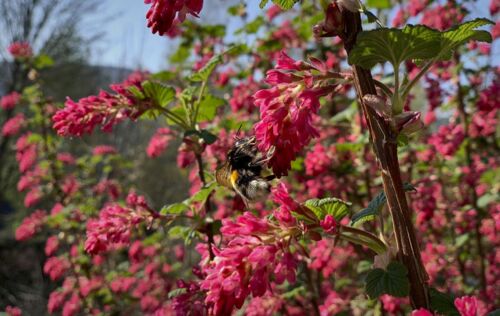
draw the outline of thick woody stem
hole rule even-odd
[[[363,96],[370,94],[376,95],[377,93],[370,71],[353,64],[355,88],[369,129],[371,140],[382,174],[383,186],[393,223],[398,252],[398,259],[407,267],[410,286],[410,301],[414,309],[423,307],[429,309],[428,276],[423,265],[417,240],[401,177],[401,173],[397,153],[396,135],[386,121],[377,116],[374,110],[363,102]],[[360,14],[344,10],[342,14],[345,22],[345,33],[342,37],[347,54],[354,47],[357,35],[362,29]]]

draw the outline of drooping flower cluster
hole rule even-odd
[[[311,59],[311,64],[300,61],[295,61],[282,51],[275,69],[267,71],[266,82],[274,87],[258,91],[255,95],[255,103],[260,109],[261,120],[255,126],[255,133],[259,148],[262,152],[266,152],[270,159],[268,164],[277,176],[286,175],[291,166],[291,163],[312,138],[320,136],[313,122],[320,107],[319,98],[331,92],[333,87],[316,76],[312,74],[312,70],[319,71],[324,78],[329,75],[325,64],[315,59]]]
[[[203,0],[144,0],[144,4],[152,4],[146,15],[148,22],[147,26],[151,29],[153,33],[159,33],[159,35],[164,35],[170,30],[174,23],[175,18],[182,23],[185,19],[186,15],[190,14],[196,17],[201,12],[203,5]]]
[[[201,288],[207,291],[206,303],[214,315],[229,315],[234,307],[241,308],[247,296],[251,294],[255,297],[263,296],[270,288],[271,276],[274,276],[274,283],[281,284],[286,280],[291,283],[295,283],[295,273],[297,262],[294,256],[285,245],[279,236],[282,229],[278,226],[269,222],[265,219],[261,219],[248,212],[233,221],[224,218],[221,230],[223,236],[231,239],[223,250],[214,249],[216,256],[213,262],[209,263],[205,269],[207,276],[201,283]]]
[[[138,196],[132,192],[127,196],[127,206],[123,206],[116,204],[105,206],[101,211],[98,219],[89,220],[87,226],[87,238],[85,244],[85,249],[88,253],[95,254],[106,251],[112,246],[125,245],[130,242],[131,229],[142,222],[151,221],[153,217],[151,209],[146,202],[144,196]]]
[[[27,240],[33,237],[42,227],[45,222],[46,216],[46,212],[42,210],[38,210],[34,212],[29,216],[24,218],[20,226],[16,230],[15,234],[16,240],[21,240],[19,241]]]
[[[21,129],[25,123],[26,121],[25,116],[21,113],[18,114],[7,121],[4,124],[2,128],[2,135],[5,136],[13,136],[17,134]]]
[[[166,149],[169,143],[173,138],[172,131],[167,128],[159,128],[155,133],[151,139],[146,150],[147,154],[150,158],[154,158],[160,156]]]
[[[141,83],[147,78],[147,73],[135,72],[130,75],[122,84],[116,84],[109,86],[115,93],[110,93],[102,90],[97,96],[91,96],[83,98],[76,102],[68,98],[63,109],[57,111],[53,118],[53,127],[60,136],[80,136],[86,133],[91,133],[97,125],[102,125],[102,130],[109,132],[113,126],[127,118],[135,120],[151,106],[150,102],[146,100],[139,101],[129,89],[133,87],[142,91]]]
[[[5,110],[10,110],[14,108],[19,102],[21,99],[21,95],[17,92],[14,91],[9,94],[3,96],[0,100],[0,107]]]
[[[7,49],[8,51],[12,56],[13,57],[17,59],[24,59],[29,58],[33,56],[33,51],[29,43],[28,42],[18,41],[19,42],[14,42],[9,45]]]

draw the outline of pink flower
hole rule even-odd
[[[70,165],[74,165],[76,162],[75,157],[74,159],[73,155],[67,152],[62,152],[57,154],[57,160],[65,164]]]
[[[314,146],[312,151],[308,151],[304,161],[305,165],[306,174],[312,176],[316,176],[326,172],[332,164],[332,159],[330,158],[326,149],[322,144],[318,143]]]
[[[342,299],[338,292],[329,289],[329,293],[324,302],[324,304],[319,306],[321,316],[326,316],[335,315],[343,311],[349,305],[349,301],[345,299]]]
[[[24,206],[28,208],[31,207],[32,207],[38,203],[42,197],[42,193],[38,187],[33,187],[26,195],[24,201]]]
[[[255,108],[253,94],[258,90],[259,86],[253,79],[253,77],[249,77],[246,81],[240,83],[234,87],[231,95],[231,99],[229,101],[232,111],[235,112],[242,110],[244,110],[249,113],[253,112]]]
[[[52,236],[47,239],[45,247],[45,252],[46,256],[52,256],[57,250],[59,246],[59,241],[57,236]]]
[[[166,34],[172,26],[173,22],[176,18],[182,23],[185,19],[187,13],[197,17],[203,6],[203,0],[144,0],[144,4],[152,4],[146,15],[148,22],[147,26],[152,29],[152,34],[158,33],[162,35]]]
[[[22,314],[22,312],[20,308],[11,306],[7,306],[5,310],[6,315],[9,316],[21,316]]]
[[[97,125],[102,125],[102,130],[106,132],[110,132],[113,126],[127,118],[134,120],[144,113],[151,105],[150,100],[144,100],[138,101],[135,97],[128,89],[133,86],[142,91],[141,82],[147,78],[147,74],[134,72],[122,83],[109,86],[115,93],[113,94],[102,90],[97,96],[91,96],[83,98],[76,102],[68,98],[63,109],[58,110],[51,119],[54,121],[53,127],[60,136],[80,136],[86,133],[91,133]]]
[[[58,310],[60,310],[63,305],[66,295],[67,294],[61,291],[52,291],[49,297],[48,304],[48,312],[52,314]]]
[[[451,158],[458,149],[464,139],[465,136],[462,125],[444,125],[439,127],[438,131],[429,138],[428,143],[434,146],[438,152],[446,158]]]
[[[108,145],[101,145],[94,147],[92,151],[92,154],[96,156],[99,155],[117,154],[117,151],[115,147]]]
[[[38,185],[40,181],[40,177],[43,175],[39,169],[34,169],[36,170],[26,172],[26,173],[21,176],[17,184],[17,190],[20,192],[30,189]]]
[[[69,262],[66,258],[62,257],[51,257],[49,258],[48,258],[44,265],[43,271],[46,274],[54,281],[60,279],[66,272],[70,267],[70,263]]]
[[[29,43],[27,42],[18,41],[10,44],[7,49],[10,54],[15,58],[19,59],[28,58],[32,57],[33,53],[32,49]]]
[[[4,96],[0,99],[0,107],[5,110],[9,110],[14,108],[19,102],[21,99],[21,95],[17,92],[13,92]]]
[[[138,280],[134,277],[118,277],[111,282],[110,285],[111,290],[116,293],[124,293],[129,292],[132,287],[137,281]]]
[[[335,219],[332,215],[328,214],[329,215],[326,215],[324,219],[320,221],[321,228],[322,227],[325,231],[327,233],[331,233],[329,234],[335,233],[337,227],[337,223]]]
[[[417,310],[413,310],[411,316],[433,316],[433,313],[424,308],[421,308]]]
[[[29,144],[21,150],[18,149],[16,153],[16,159],[18,162],[19,166],[19,170],[22,174],[23,173],[27,171],[31,168],[33,167],[36,162],[38,153],[36,144]]]
[[[279,6],[274,4],[267,10],[266,14],[267,18],[271,21],[278,15],[282,12],[281,8]]]
[[[88,221],[87,226],[87,239],[85,243],[85,251],[92,254],[96,254],[107,250],[110,246],[118,244],[128,244],[130,240],[131,229],[135,226],[147,220],[151,219],[150,213],[142,208],[132,209],[120,206],[121,205],[109,205],[102,209],[98,219]],[[136,205],[142,204],[140,201]]]
[[[160,156],[166,149],[169,143],[173,138],[171,130],[167,128],[159,128],[153,136],[150,141],[146,150],[148,157],[154,158]]]
[[[27,240],[34,236],[38,232],[45,222],[46,212],[42,210],[37,210],[23,220],[20,226],[16,229],[15,236],[16,240],[21,241]]]
[[[79,297],[75,292],[71,297],[64,305],[62,313],[62,316],[73,316],[77,315],[81,308],[81,302]]]
[[[455,299],[454,304],[461,316],[477,316],[478,306],[478,302],[475,296],[463,296],[463,297],[457,298]]]
[[[5,136],[12,136],[18,133],[25,123],[25,118],[24,114],[20,113],[15,116],[11,118],[7,121],[4,124],[2,128],[2,135]]]
[[[293,226],[297,223],[295,219],[291,213],[301,206],[289,195],[289,193],[284,183],[281,183],[272,189],[272,198],[275,203],[279,205],[279,207],[274,213],[274,214],[280,223],[285,226]]]
[[[62,185],[61,183],[61,188],[63,192],[66,196],[71,196],[76,193],[79,189],[80,185],[78,181],[74,175],[67,175],[63,180]]]
[[[266,153],[270,158],[268,165],[272,168],[274,173],[278,176],[286,175],[291,166],[291,162],[295,159],[298,153],[309,143],[312,138],[319,136],[317,129],[313,126],[313,122],[319,109],[319,98],[330,92],[331,88],[316,86],[310,70],[315,69],[321,72],[325,71],[326,66],[315,60],[315,67],[304,62],[293,60],[282,51],[275,69],[267,72],[266,82],[273,85],[272,88],[258,91],[255,95],[255,103],[260,109],[261,121],[256,124],[254,128],[259,150]],[[295,70],[295,72],[285,72],[281,70]],[[299,70],[305,72],[299,75]]]

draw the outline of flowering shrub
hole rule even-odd
[[[224,25],[201,25],[184,17],[202,15],[203,1],[148,1],[147,25],[155,33],[181,36],[179,49],[172,57],[172,70],[157,73],[133,72],[125,81],[95,95],[55,105],[43,94],[35,76],[33,86],[2,97],[1,109],[18,113],[2,125],[2,135],[19,136],[15,148],[20,176],[18,192],[25,192],[25,208],[36,209],[16,230],[16,240],[24,241],[39,235],[46,237],[44,273],[59,286],[49,296],[47,311],[52,314],[231,315],[241,313],[248,315],[305,315],[368,314],[379,310],[388,315],[485,315],[498,307],[498,239],[499,203],[498,90],[500,71],[488,66],[486,56],[494,52],[481,46],[493,40],[488,30],[494,24],[486,18],[471,19],[468,2],[410,1],[397,6],[392,24],[403,28],[385,28],[389,4],[334,0],[322,7],[312,2],[274,1],[265,14],[245,23],[236,33],[257,36],[249,46],[237,42],[238,36],[226,38]],[[147,192],[134,192],[132,168],[111,145],[99,145],[86,155],[73,156],[63,145],[99,128],[107,133],[126,118],[138,125],[147,119],[162,124],[142,148],[150,159],[161,156],[168,146],[178,146],[177,164],[190,180],[189,198],[156,209],[147,199]],[[36,72],[38,57],[25,47],[8,50],[20,62]],[[246,19],[245,6],[240,4],[228,9],[235,20]],[[362,32],[360,14],[372,23]],[[10,305],[5,311],[12,314],[20,312]],[[151,175],[162,187],[162,175]],[[41,202],[51,207],[39,210]]]

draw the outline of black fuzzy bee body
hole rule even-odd
[[[216,179],[218,183],[235,191],[242,197],[245,203],[252,202],[264,199],[269,194],[271,187],[269,181],[275,178],[275,175],[263,176],[268,159],[259,152],[256,146],[255,137],[247,137],[243,138],[237,138],[235,143],[228,153],[228,157],[224,165],[216,170]]]

